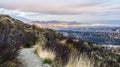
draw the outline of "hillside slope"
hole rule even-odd
[[[13,19],[10,17],[6,15],[0,15],[0,67],[6,67],[13,66],[17,66],[16,63],[17,63],[16,60],[17,50],[19,50],[21,44],[22,46],[23,43],[24,33],[23,29],[20,28],[22,27],[18,25],[20,24],[24,24],[19,21],[14,19]]]
[[[120,55],[116,53],[112,52],[112,50],[109,50],[105,47],[99,46],[99,45],[88,42],[87,42],[73,38],[64,39],[60,39],[59,42],[56,38],[47,36],[46,39],[44,39],[45,42],[44,43],[38,42],[37,45],[39,45],[36,49],[38,53],[39,56],[45,60],[48,59],[52,61],[54,66],[57,67],[120,67]],[[51,55],[53,57],[51,57],[47,55]],[[44,56],[41,54],[45,54]]]
[[[119,55],[116,53],[112,52],[112,51],[105,48],[89,42],[87,42],[73,38],[67,38],[60,34],[56,31],[55,30],[38,28],[36,26],[32,25],[26,24],[18,20],[14,19],[7,15],[0,15],[0,52],[0,67],[18,67],[19,64],[17,59],[18,51],[19,50],[22,48],[27,47],[31,47],[35,45],[37,45],[36,50],[37,54],[42,58],[44,63],[50,63],[52,66],[57,67],[120,67],[120,55]]]
[[[18,63],[19,64],[17,59],[16,58],[17,54],[18,56],[18,50],[21,48],[25,47],[29,47],[33,46],[36,42],[40,34],[43,35],[43,34],[47,34],[48,33],[49,35],[49,32],[56,34],[56,32],[50,29],[46,29],[38,28],[33,25],[26,24],[16,19],[9,17],[11,16],[5,15],[0,15],[0,67],[18,67]]]

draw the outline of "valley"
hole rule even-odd
[[[105,45],[120,45],[120,32],[112,31],[107,31],[109,30],[104,31],[100,30],[102,31],[84,31],[86,30],[82,31],[80,31],[76,30],[78,31],[74,30],[76,31],[72,30],[57,30],[65,36],[68,37],[73,37],[74,39],[74,37],[82,40],[95,43],[103,45],[107,44]]]

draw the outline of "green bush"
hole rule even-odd
[[[49,59],[47,59],[47,58],[43,60],[44,65],[45,64],[49,64],[53,66],[53,61]]]

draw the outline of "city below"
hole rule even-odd
[[[84,41],[95,43],[102,45],[118,45],[119,47],[120,43],[120,27],[119,25],[115,25],[114,23],[114,25],[106,24],[87,24],[86,22],[86,24],[75,22],[71,22],[55,21],[34,21],[29,24],[33,24],[41,28],[49,28],[57,30],[62,34],[67,37],[69,38],[70,37],[76,38]]]

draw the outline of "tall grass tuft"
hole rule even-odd
[[[69,60],[66,66],[64,67],[94,67],[94,66],[93,62],[92,64],[89,58],[84,54],[79,55],[81,56],[76,56],[72,54],[71,55],[69,58]]]
[[[38,45],[35,47],[36,49],[35,50],[38,54],[41,59],[43,60],[44,63],[46,63],[47,61],[48,63],[50,62],[51,65],[52,61],[54,61],[56,55],[55,54],[53,51],[47,49],[42,49],[43,48]],[[48,61],[50,61],[48,62]]]

